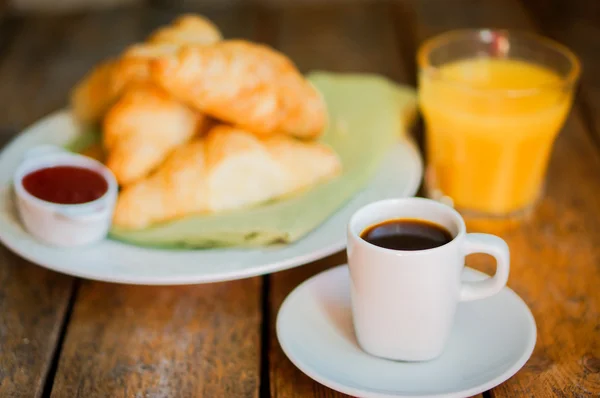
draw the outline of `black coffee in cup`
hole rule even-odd
[[[391,219],[371,226],[365,229],[360,235],[361,238],[374,245],[387,249],[409,251],[432,249],[449,243],[453,238],[450,232],[442,226],[425,220],[413,219]]]

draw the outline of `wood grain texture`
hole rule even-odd
[[[21,28],[16,31],[13,42],[3,55],[0,70],[0,116],[3,125],[19,130],[45,115],[67,105],[69,91],[76,81],[80,79],[91,66],[104,57],[116,54],[127,43],[140,35],[139,18],[131,18],[136,14],[130,10],[119,12],[109,12],[85,16],[81,15],[46,17],[29,17],[20,19]]]
[[[0,397],[36,397],[41,395],[44,388],[46,379],[51,368],[53,356],[62,330],[62,326],[73,288],[73,278],[52,272],[32,264],[9,252],[7,248],[0,244]],[[26,99],[20,96],[18,82],[24,76],[10,74],[18,69],[11,66],[18,62],[17,52],[22,57],[32,56],[22,49],[31,49],[37,39],[31,35],[23,33],[23,20],[5,18],[0,21],[0,121],[0,148],[10,140],[15,134],[12,112],[16,109],[24,109],[28,107],[32,98]],[[47,104],[46,95],[51,96],[50,92],[39,86],[36,102],[42,106]]]
[[[0,20],[6,16],[8,9],[8,1],[6,0],[0,0]]]
[[[13,254],[0,244],[0,397],[37,397],[41,395],[60,332],[63,320],[71,294],[72,278],[40,268]]]
[[[600,67],[600,2],[596,1],[580,0],[565,1],[561,0],[522,0],[530,14],[544,34],[568,46],[580,57],[583,65],[578,103],[587,126],[594,134],[596,142],[600,147],[600,116],[597,111],[600,107],[600,76],[597,72]]]
[[[104,41],[90,37],[90,18],[71,16],[51,17],[12,18],[3,22],[0,28],[6,35],[0,38],[0,102],[0,142],[5,143],[18,131],[45,114],[65,105],[69,88],[91,63],[91,59],[102,55],[106,48],[99,44]],[[0,346],[2,363],[0,367],[0,396],[38,396],[42,393],[73,287],[73,278],[42,269],[14,256],[3,247],[0,262],[1,283],[0,288],[0,326]],[[112,41],[118,39],[118,35],[105,34],[105,40]],[[107,25],[112,17],[100,24]]]
[[[77,11],[93,11],[101,9],[120,7],[138,3],[143,3],[145,0],[56,0],[52,1],[42,0],[0,0],[5,2],[10,8],[10,11],[14,13],[42,13],[53,14]]]
[[[394,35],[394,28],[389,13],[389,8],[383,3],[367,4],[354,2],[352,3],[278,8],[272,11],[276,26],[276,41],[272,44],[292,58],[302,72],[306,72],[317,69],[323,69],[336,72],[365,72],[382,74],[398,81],[404,82],[410,78],[400,57]]]
[[[288,7],[276,10],[271,15],[275,23],[273,30],[276,36],[273,44],[293,59],[303,72],[318,69],[322,69],[339,72],[361,72],[382,74],[402,83],[409,83],[413,77],[409,72],[415,68],[401,58],[405,43],[397,43],[389,6],[383,2],[369,5],[355,2],[351,4],[316,5],[297,7]],[[322,271],[346,262],[345,253],[339,253],[320,261],[295,269],[270,275],[270,314],[271,326],[270,333],[269,364],[271,397],[340,397],[345,396],[315,382],[296,368],[286,357],[280,347],[275,334],[275,322],[277,313],[285,297],[304,280]],[[403,21],[410,26],[410,19]]]
[[[548,173],[546,195],[529,217],[518,222],[499,223],[470,220],[468,229],[498,234],[508,241],[512,254],[511,276],[508,283],[529,305],[536,319],[538,330],[538,341],[532,358],[519,373],[490,392],[493,397],[533,396],[538,397],[591,397],[600,395],[600,296],[597,291],[600,284],[600,204],[598,193],[600,189],[600,155],[582,121],[579,110],[575,109],[555,145]],[[446,1],[423,0],[412,2],[417,18],[417,36],[419,40],[449,29],[464,27],[502,27],[532,30],[535,26],[524,8],[517,1],[503,0],[474,1],[470,0]],[[489,272],[493,270],[485,256],[469,258],[468,264]]]
[[[228,396],[252,397],[258,394],[260,335],[260,277],[241,281],[192,286],[164,287],[129,286],[92,282],[82,284],[66,336],[52,393],[52,397],[169,397],[173,396],[214,397]]]

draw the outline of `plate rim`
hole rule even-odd
[[[220,282],[242,279],[278,272],[307,264],[329,256],[342,250],[347,243],[344,237],[337,242],[304,252],[293,257],[272,261],[266,264],[252,266],[242,269],[229,270],[207,274],[163,276],[144,275],[133,277],[121,274],[114,276],[109,274],[101,275],[85,272],[85,268],[75,269],[69,266],[63,266],[55,261],[43,261],[25,249],[19,247],[15,239],[10,239],[11,230],[0,230],[0,242],[6,246],[10,251],[35,264],[54,271],[81,278],[98,281],[124,284],[166,286],[173,285],[187,285]],[[413,138],[407,130],[397,145],[405,146],[410,156],[410,162],[414,169],[405,188],[405,196],[414,196],[418,190],[423,176],[424,167],[422,157]],[[0,160],[11,153],[11,149],[18,141],[40,129],[45,124],[55,119],[64,118],[75,124],[70,108],[63,108],[48,114],[32,123],[15,135],[0,151]],[[121,250],[158,251],[162,252],[173,251],[155,248],[150,249],[123,242],[112,240],[112,243],[124,246]],[[176,252],[202,252],[197,249],[183,249]],[[343,210],[347,203],[335,211]],[[262,250],[265,248],[247,249],[248,250]],[[311,231],[304,239],[315,231]],[[326,222],[333,214],[321,224]],[[55,248],[61,251],[65,249]]]
[[[282,303],[277,313],[276,324],[276,334],[278,342],[287,359],[302,372],[315,381],[327,387],[339,392],[353,396],[376,398],[460,398],[473,396],[490,390],[506,381],[516,374],[530,359],[537,342],[537,326],[531,310],[525,301],[513,290],[507,286],[502,289],[507,291],[523,306],[529,322],[532,327],[525,350],[516,362],[504,372],[483,384],[465,390],[453,391],[440,394],[400,395],[369,391],[347,386],[323,377],[311,369],[309,365],[302,362],[290,355],[291,350],[282,340],[282,327],[281,315],[290,304],[291,300],[319,278],[331,273],[340,272],[349,265],[344,263],[325,270],[307,279],[294,288],[286,297]],[[480,276],[490,277],[490,275],[466,266],[463,268]]]

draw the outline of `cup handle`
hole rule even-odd
[[[506,285],[508,279],[510,267],[510,255],[509,248],[504,240],[494,235],[479,233],[468,233],[465,238],[464,249],[465,255],[477,253],[483,253],[488,254],[494,257],[496,261],[496,271],[494,276],[481,281],[471,282],[462,282],[460,292],[460,301],[469,301],[481,299],[495,295]]]

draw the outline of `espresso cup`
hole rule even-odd
[[[494,235],[478,233],[467,233],[464,221],[458,212],[451,207],[432,200],[420,198],[403,198],[374,202],[360,209],[351,217],[348,227],[348,241],[347,250],[350,275],[353,322],[358,343],[364,351],[372,355],[394,360],[413,361],[422,361],[434,359],[442,353],[451,331],[458,302],[482,299],[497,294],[506,284],[510,268],[509,249],[505,241]],[[388,249],[377,246],[360,237],[367,228],[394,219],[419,220],[436,224],[446,229],[453,239],[441,246],[429,249],[408,251]],[[484,253],[493,256],[497,262],[495,275],[482,281],[472,282],[461,282],[461,274],[464,267],[465,256],[474,253]]]

